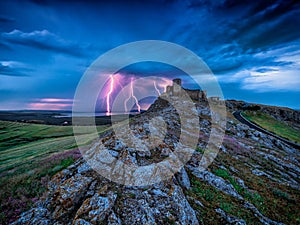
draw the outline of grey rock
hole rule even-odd
[[[180,224],[199,224],[195,212],[189,204],[187,200],[180,187],[175,184],[171,185],[170,189],[167,188],[161,183],[153,189],[141,192],[138,188],[134,193],[134,197],[129,198],[125,198],[122,202],[123,207],[119,209],[118,215],[119,214],[123,223],[126,224],[163,224],[167,217],[170,221],[176,221]],[[130,192],[125,191],[124,195],[133,195],[132,191]]]
[[[108,150],[109,153],[114,157],[118,157],[119,156],[119,152],[112,150]]]
[[[84,173],[92,170],[89,165],[85,162],[81,164],[77,169],[78,173],[79,173],[83,174]]]
[[[246,131],[250,128],[246,125],[242,124],[238,123],[236,127],[238,131]]]
[[[238,217],[231,216],[224,212],[222,209],[218,208],[214,210],[221,215],[229,224],[240,225],[246,225],[246,222],[242,219],[236,218]]]
[[[175,186],[175,189],[173,193],[172,194],[172,198],[177,205],[178,213],[179,213],[178,216],[179,223],[183,225],[187,225],[191,224],[196,225],[200,223],[198,221],[195,212],[189,204],[182,192],[180,188],[181,187]]]
[[[245,202],[244,207],[253,211],[255,216],[260,220],[260,222],[266,225],[284,225],[284,223],[277,222],[272,220],[267,217],[266,217],[260,213],[258,209],[252,204],[248,202]]]
[[[120,225],[122,224],[120,218],[118,217],[117,216],[114,212],[113,210],[108,218],[108,225]]]
[[[81,219],[76,219],[73,224],[76,225],[93,225],[85,220]]]
[[[190,181],[187,173],[184,167],[176,174],[176,177],[180,185],[187,190],[189,190],[191,187]]]
[[[84,219],[89,222],[93,224],[103,221],[109,214],[113,206],[117,196],[116,194],[109,192],[105,197],[100,195],[101,194],[97,193],[95,195],[88,199],[86,199],[78,210],[75,216],[75,219]]]
[[[49,212],[46,208],[38,207],[36,208],[34,208],[24,213],[22,213],[20,218],[16,221],[10,224],[13,225],[26,224],[30,225],[41,224],[45,225],[52,224],[48,217],[50,213]]]
[[[227,150],[224,145],[221,145],[220,149],[223,153],[227,153]]]
[[[260,176],[266,176],[266,177],[270,178],[272,177],[268,174],[258,169],[254,169],[253,171],[252,169],[252,173],[255,175]]]
[[[188,166],[188,168],[192,173],[194,175],[198,178],[205,181],[211,185],[225,193],[234,197],[241,200],[244,198],[242,196],[238,194],[234,187],[227,181],[222,178],[217,176],[210,172],[206,170],[202,171],[199,170],[199,168],[191,167],[193,166]]]

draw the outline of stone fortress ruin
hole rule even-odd
[[[187,89],[182,87],[182,80],[178,78],[174,79],[173,80],[173,85],[171,86],[167,86],[166,89],[166,94],[170,96],[179,96],[184,92],[185,92],[189,95],[192,100],[199,101],[205,101],[207,100],[206,91],[203,91],[199,89]]]

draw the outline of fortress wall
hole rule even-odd
[[[182,88],[182,83],[181,79],[177,79],[179,78],[173,80],[173,85],[171,86],[167,86],[166,91],[166,93],[172,96],[172,95],[176,96],[180,96],[182,92],[182,91],[186,91],[189,96],[194,100],[207,100],[206,93],[205,91],[198,90],[200,89],[194,90],[186,89]]]

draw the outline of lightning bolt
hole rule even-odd
[[[138,112],[140,112],[141,108],[138,102],[138,100],[134,94],[133,87],[133,83],[131,80],[131,96],[133,97],[138,108]]]
[[[133,78],[131,78],[130,87],[130,93],[129,97],[125,100],[124,105],[125,111],[128,112],[127,103],[131,98],[133,98],[138,109],[138,112],[142,111],[141,110],[141,106],[139,104],[138,100],[134,94],[133,82]]]
[[[106,102],[107,110],[106,115],[110,115],[111,111],[110,102],[110,98],[114,88],[114,79],[113,75],[110,75],[110,88],[108,93],[107,94]]]
[[[153,84],[155,89],[158,94],[159,97],[161,94],[160,90],[157,88],[156,81],[153,81]]]

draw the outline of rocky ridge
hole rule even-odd
[[[215,224],[298,224],[300,216],[296,206],[299,201],[300,153],[284,143],[241,124],[228,113],[227,123],[224,140],[218,155],[212,164],[205,171],[199,170],[199,163],[206,147],[211,127],[211,113],[206,104],[196,101],[196,109],[199,116],[199,142],[196,150],[189,161],[176,175],[158,183],[146,186],[126,186],[112,182],[96,173],[84,159],[80,159],[73,165],[55,175],[49,184],[44,198],[39,201],[34,208],[22,214],[20,218],[13,224],[72,224],[76,225],[105,224],[180,224],[184,225]],[[101,138],[101,142],[108,148],[110,155],[129,164],[141,166],[159,162],[170,156],[179,140],[181,124],[176,110],[164,100],[158,99],[147,112],[133,118],[130,122],[130,128],[139,140],[146,140],[151,132],[164,137],[164,141],[152,149],[138,152],[135,148],[130,148],[117,139],[113,131],[106,132]],[[158,116],[165,124],[167,132],[160,130],[153,130],[149,124]],[[231,112],[235,109],[232,105]]]

